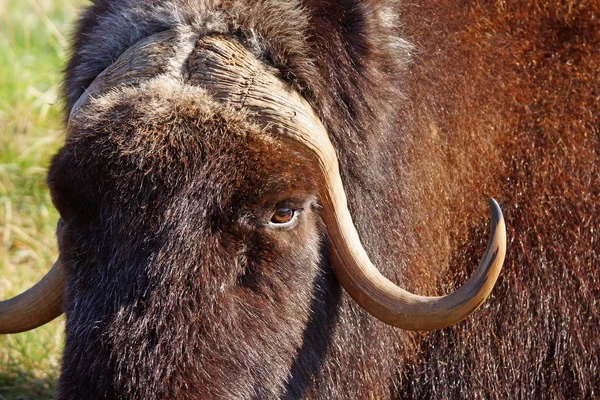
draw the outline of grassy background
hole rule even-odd
[[[0,0],[0,299],[11,297],[28,288],[44,275],[55,259],[57,254],[54,231],[58,215],[52,204],[45,184],[46,170],[51,158],[63,141],[62,106],[58,98],[62,70],[67,58],[69,33],[83,0]],[[60,365],[60,354],[63,344],[62,334],[64,322],[61,318],[38,329],[23,334],[0,336],[0,399],[51,399]]]

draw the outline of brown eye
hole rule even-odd
[[[271,219],[271,222],[277,224],[284,224],[288,223],[292,221],[297,211],[289,208],[283,207],[282,208],[278,208],[273,215]]]

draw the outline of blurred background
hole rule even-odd
[[[45,183],[47,167],[52,157],[64,140],[60,86],[62,71],[67,61],[69,37],[76,15],[85,2],[81,0],[0,0],[0,299],[10,298],[28,288],[41,278],[51,266],[57,255],[55,231],[58,214],[52,205]],[[60,367],[60,355],[63,344],[64,319],[60,318],[38,329],[21,334],[0,336],[0,399],[51,399]]]

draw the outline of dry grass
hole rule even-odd
[[[62,68],[66,61],[68,48],[68,33],[81,1],[27,0],[0,0],[0,299],[11,297],[26,289],[43,276],[57,255],[54,230],[58,215],[52,204],[45,184],[46,170],[52,155],[62,143],[63,133],[61,118],[61,106],[58,96]],[[63,344],[63,321],[61,319],[33,331],[15,335],[0,336],[0,399],[51,399],[60,364],[60,354]]]

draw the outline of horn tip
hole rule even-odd
[[[492,213],[492,218],[494,225],[504,220],[502,211],[497,201],[493,198],[489,198],[488,202]]]

